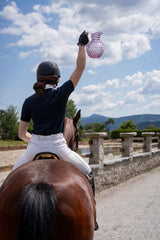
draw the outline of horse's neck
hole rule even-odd
[[[68,146],[69,146],[69,144],[73,136],[73,131],[72,133],[73,128],[73,124],[72,119],[66,118],[65,117],[64,130],[63,134]]]

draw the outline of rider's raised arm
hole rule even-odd
[[[73,83],[74,87],[75,88],[79,81],[85,68],[86,62],[85,50],[85,46],[83,46],[79,45],[78,57],[77,58],[76,67],[70,78],[70,79]]]
[[[87,32],[84,31],[81,35],[80,35],[78,44],[79,48],[76,64],[76,67],[70,78],[70,79],[73,83],[74,87],[75,88],[79,81],[85,68],[86,63],[86,59],[85,46],[88,42],[89,41]]]

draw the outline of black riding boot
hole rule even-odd
[[[92,172],[91,171],[88,175],[90,179],[90,184],[93,192],[94,198],[95,196],[95,190],[94,177]]]
[[[90,184],[93,192],[94,198],[95,196],[95,190],[94,177],[92,172],[91,171],[88,175],[90,179]],[[95,230],[94,228],[95,231],[98,230],[99,227],[97,221],[95,224]]]

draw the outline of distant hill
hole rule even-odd
[[[87,124],[98,122],[101,123],[107,121],[108,117],[102,116],[103,115],[94,114],[88,117],[83,117],[81,118],[82,122],[82,124],[83,126]]]
[[[160,128],[160,121],[151,122],[149,121],[145,121],[147,122],[142,122],[138,124],[137,125],[137,129],[141,129],[139,130],[144,129],[148,128],[148,126],[154,125],[155,127]]]
[[[120,123],[121,125],[124,121],[128,121],[131,120],[137,125],[137,129],[143,129],[149,126],[150,125],[154,125],[159,128],[160,126],[160,114],[143,114],[139,115],[133,115],[116,118],[113,118],[115,122],[115,123],[113,126],[111,123],[110,128],[110,130],[117,129],[120,127]],[[82,123],[83,127],[84,125],[96,122],[102,123],[113,117],[107,117],[102,115],[94,114],[88,117],[82,117]]]

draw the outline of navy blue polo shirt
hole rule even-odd
[[[29,97],[24,101],[21,114],[21,120],[26,122],[30,122],[31,118],[33,120],[34,126],[32,133],[42,135],[48,135],[60,133],[63,133],[64,127],[64,123],[66,106],[68,99],[74,88],[73,84],[71,80],[67,80],[62,86],[56,89],[48,88],[50,89],[45,89],[43,94],[39,96],[35,94]]]

